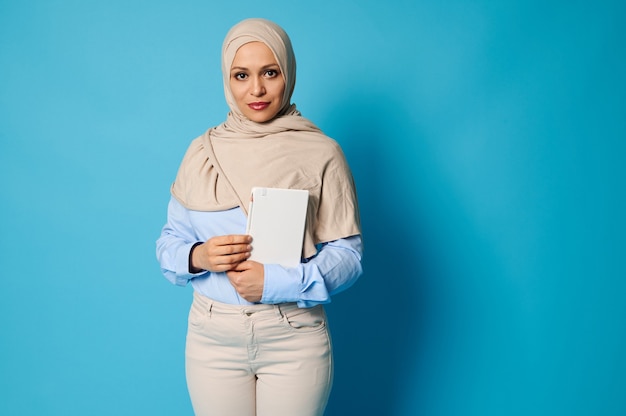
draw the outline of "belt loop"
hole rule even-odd
[[[207,308],[207,312],[208,318],[211,318],[212,316],[213,300],[209,300]]]
[[[283,319],[285,319],[285,316],[282,309],[280,304],[275,304],[275,311],[278,318],[282,320]]]

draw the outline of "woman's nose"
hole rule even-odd
[[[255,96],[261,96],[265,94],[265,89],[263,81],[260,77],[254,79],[251,91],[251,94]]]

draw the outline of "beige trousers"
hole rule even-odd
[[[298,308],[295,304],[239,306],[220,303],[195,293],[189,316],[186,350],[186,370],[188,387],[195,414],[201,416],[315,416],[324,414],[332,383],[333,371],[331,341],[322,305],[307,309]]]

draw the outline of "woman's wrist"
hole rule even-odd
[[[200,273],[200,272],[204,271],[204,269],[196,267],[193,260],[194,254],[195,249],[200,245],[204,243],[200,242],[196,242],[191,248],[189,254],[189,262],[188,267],[189,273],[194,274]]]

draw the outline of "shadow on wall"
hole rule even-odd
[[[425,329],[429,298],[427,271],[426,239],[420,235],[419,219],[408,208],[409,199],[415,200],[415,178],[397,166],[393,154],[411,150],[402,148],[406,138],[400,141],[388,134],[398,134],[398,128],[388,129],[397,119],[385,108],[372,106],[372,102],[386,103],[388,99],[375,99],[349,95],[332,113],[340,115],[326,123],[333,129],[329,133],[337,138],[341,144],[355,177],[359,199],[365,249],[364,260],[364,274],[358,282],[344,294],[337,295],[327,307],[333,339],[335,355],[335,380],[326,415],[362,414],[367,415],[388,415],[404,392],[407,378],[411,379]]]

